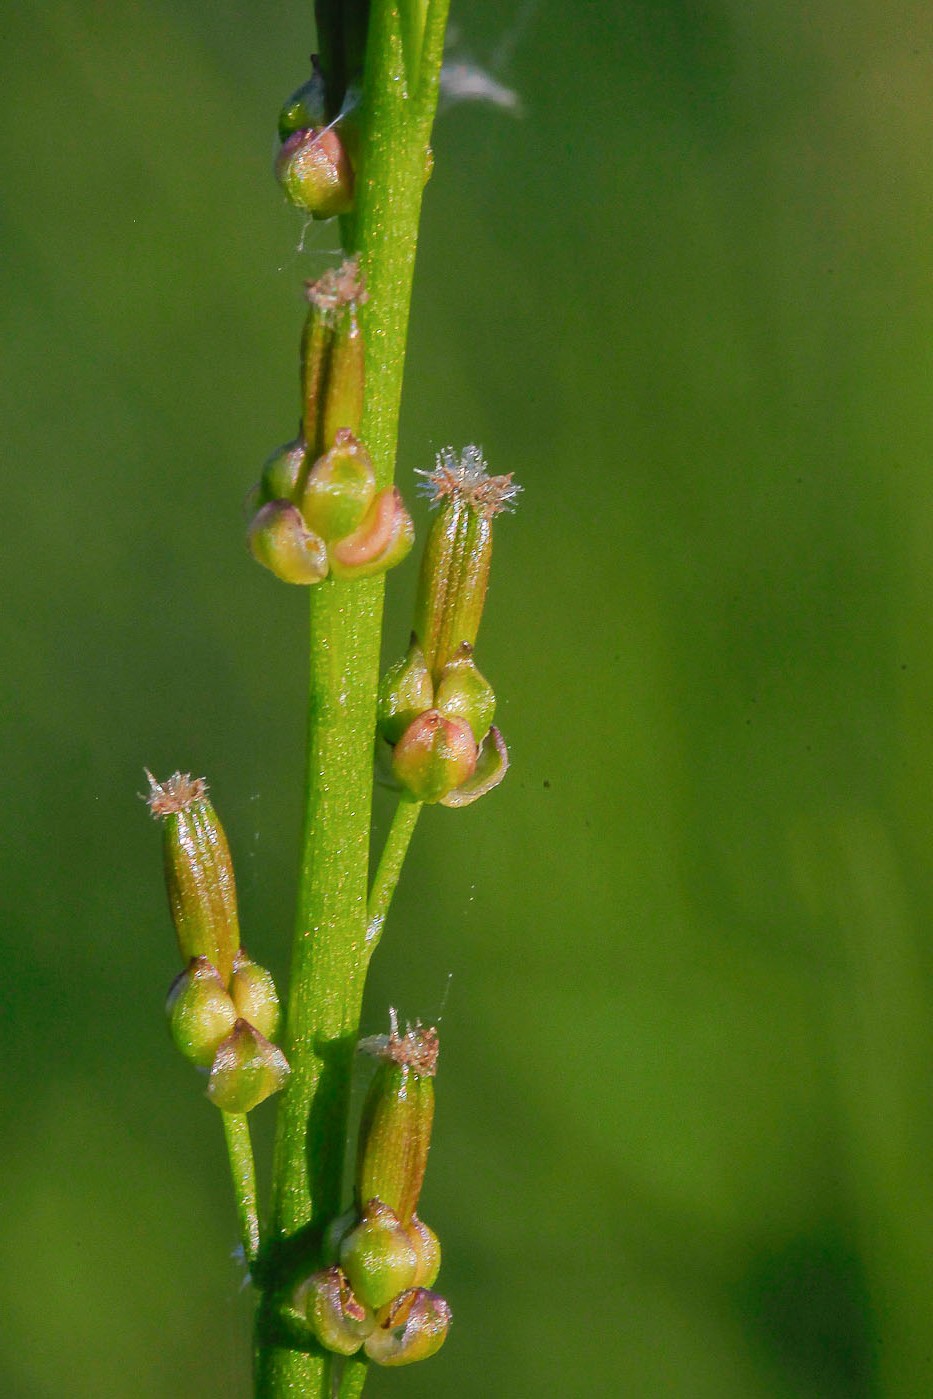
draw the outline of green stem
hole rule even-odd
[[[345,1363],[337,1399],[357,1399],[363,1389],[368,1372],[368,1362],[358,1356],[347,1358]]]
[[[247,1115],[221,1112],[222,1121],[231,1170],[241,1242],[247,1265],[252,1271],[259,1253],[260,1238],[255,1167],[250,1132]]]
[[[367,942],[370,955],[378,943],[418,818],[422,809],[422,804],[403,797],[396,807],[370,893],[367,914]]]
[[[351,1075],[369,953],[367,895],[376,703],[384,584],[381,578],[346,582],[329,579],[311,588],[310,673],[307,780],[299,895],[284,1048],[292,1069],[278,1113],[270,1236],[261,1261],[265,1290],[257,1320],[256,1399],[331,1399],[331,1356],[298,1346],[281,1322],[281,1302],[294,1282],[316,1267],[321,1231],[340,1208]],[[398,0],[373,0],[360,113],[360,161],[355,212],[343,226],[347,251],[358,251],[369,295],[362,316],[366,347],[366,394],[361,435],[373,459],[380,487],[393,479],[407,329],[427,143],[436,100],[436,78],[425,77],[428,53],[438,68],[448,0],[431,0],[417,103],[407,97]],[[358,1395],[367,1369],[358,1369]]]

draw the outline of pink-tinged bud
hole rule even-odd
[[[431,1288],[437,1278],[440,1269],[442,1252],[438,1236],[415,1214],[408,1225],[408,1233],[418,1257],[418,1267],[414,1283],[415,1287]]]
[[[435,681],[463,642],[475,644],[485,602],[492,548],[492,524],[496,515],[510,508],[519,490],[510,476],[489,477],[481,450],[468,445],[459,456],[451,447],[438,454],[434,471],[417,473],[424,477],[423,490],[438,509],[431,526],[424,552],[416,602],[415,630]]]
[[[321,538],[307,529],[298,508],[285,500],[273,500],[262,506],[252,521],[248,533],[249,548],[255,559],[284,582],[300,585],[310,585],[321,581],[327,575],[328,565],[326,545]]]
[[[328,542],[344,540],[360,527],[376,496],[375,475],[369,453],[347,428],[336,433],[334,445],[314,463],[304,483],[300,503],[301,512],[309,529]]]
[[[408,1226],[416,1210],[427,1162],[434,1116],[434,1083],[439,1047],[437,1031],[417,1023],[400,1035],[395,1010],[390,1010],[390,1034],[361,1040],[360,1048],[380,1059],[361,1113],[356,1172],[356,1198],[359,1205],[374,1198],[393,1208],[402,1224]]]
[[[365,379],[364,343],[358,310],[368,298],[357,259],[352,258],[304,286],[309,308],[303,331],[301,347],[302,429],[313,461],[333,445],[338,429],[345,428],[358,435],[361,421]]]
[[[231,1033],[237,1017],[233,1001],[225,989],[219,971],[204,957],[195,957],[171,985],[166,1002],[166,1010],[173,1040],[184,1057],[197,1066],[206,1068],[210,1066],[222,1041]]]
[[[386,1305],[401,1292],[411,1287],[418,1270],[418,1257],[405,1229],[393,1209],[374,1198],[367,1202],[359,1223],[344,1238],[340,1247],[340,1265],[358,1299],[375,1310]]]
[[[275,501],[294,501],[307,464],[307,445],[303,439],[299,438],[276,449],[264,464],[259,488],[260,504]]]
[[[429,1358],[440,1349],[449,1331],[451,1315],[447,1302],[437,1294],[424,1288],[414,1288],[395,1299],[379,1319],[380,1324],[367,1337],[364,1344],[366,1355],[376,1363],[385,1366],[400,1366]]]
[[[329,555],[332,571],[336,577],[348,579],[370,576],[381,573],[401,562],[409,553],[414,541],[414,527],[400,494],[395,487],[388,487],[377,495],[360,526],[353,534],[331,546]]]
[[[387,671],[380,685],[378,700],[378,723],[380,731],[389,744],[397,743],[411,723],[434,704],[434,687],[420,647],[414,635],[407,654]]]
[[[501,783],[509,767],[508,749],[500,732],[493,724],[489,730],[480,747],[479,754],[473,774],[459,786],[440,799],[442,805],[453,808],[469,805]]]
[[[470,725],[477,743],[481,743],[488,731],[495,712],[496,699],[491,685],[479,671],[472,658],[473,649],[469,642],[463,641],[440,674],[435,697],[435,706],[446,716],[466,719]]]
[[[278,118],[279,139],[284,141],[292,134],[303,129],[325,125],[327,118],[325,103],[325,85],[317,57],[312,55],[312,76],[294,92],[283,105]]]
[[[473,775],[479,750],[467,720],[447,718],[436,709],[430,709],[415,720],[401,737],[393,751],[392,772],[415,800],[427,803],[436,803],[467,781]]]
[[[353,205],[354,176],[348,156],[338,130],[332,127],[302,129],[294,132],[285,140],[279,152],[275,167],[276,176],[291,204],[308,212],[316,219],[326,219],[349,212]]]
[[[245,1020],[270,1041],[276,1038],[280,1021],[280,1004],[271,973],[266,969],[250,959],[241,947],[236,956],[230,987],[230,993],[237,1017]]]
[[[215,1106],[228,1113],[246,1113],[283,1087],[289,1073],[289,1066],[282,1052],[242,1018],[235,1022],[234,1030],[219,1046],[212,1066],[206,1093]]]
[[[315,1273],[300,1286],[295,1295],[295,1306],[306,1318],[318,1340],[325,1349],[340,1355],[353,1355],[360,1349],[364,1339],[375,1327],[374,1313],[355,1298],[344,1272],[336,1266]]]
[[[194,958],[205,958],[218,971],[223,987],[228,984],[239,943],[239,928],[235,882],[232,861],[225,833],[208,798],[206,781],[177,773],[161,784],[147,771],[150,788],[147,804],[153,816],[163,821],[163,850],[166,886],[181,955],[186,965]]]

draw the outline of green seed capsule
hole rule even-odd
[[[205,957],[196,957],[173,983],[167,996],[166,1009],[174,1042],[186,1059],[200,1067],[210,1066],[222,1041],[231,1033],[237,1017],[237,1012],[217,970]]]
[[[391,745],[397,743],[411,723],[434,704],[434,687],[417,640],[414,636],[406,655],[386,672],[380,685],[378,700],[378,725],[383,736]]]
[[[152,816],[163,820],[163,850],[166,885],[181,956],[186,964],[195,958],[204,958],[217,969],[224,987],[228,984],[239,943],[239,930],[235,881],[227,838],[208,798],[205,780],[176,773],[161,785],[147,772],[150,784],[148,803]]]
[[[319,1341],[327,1350],[342,1355],[352,1355],[360,1349],[364,1339],[375,1327],[375,1319],[372,1311],[359,1302],[352,1292],[346,1277],[339,1267],[335,1266],[315,1273],[300,1286],[295,1296],[295,1306],[304,1315]]]
[[[400,1035],[394,1010],[390,1014],[390,1034],[362,1041],[360,1048],[377,1056],[379,1061],[363,1107],[359,1134],[355,1188],[358,1206],[375,1197],[393,1209],[404,1226],[411,1223],[419,1198],[429,1152],[434,1112],[434,1084],[439,1046],[436,1029],[416,1025]]]
[[[307,462],[307,445],[303,439],[299,438],[276,449],[264,463],[259,490],[261,503],[283,500],[293,502],[306,470]]]
[[[325,104],[325,83],[315,54],[312,58],[312,75],[284,103],[278,118],[278,131],[280,140],[284,141],[294,132],[311,127],[325,126],[327,119]]]
[[[379,1200],[373,1199],[366,1203],[359,1223],[343,1239],[340,1246],[340,1265],[358,1299],[375,1310],[384,1306],[401,1292],[411,1287],[418,1270],[418,1257],[406,1230],[394,1210]]]
[[[230,993],[237,1017],[245,1020],[270,1041],[276,1038],[280,1021],[280,1004],[271,973],[250,959],[241,947],[234,961],[234,969],[230,987]]]
[[[325,126],[295,130],[283,143],[276,159],[275,173],[287,197],[292,204],[321,220],[348,213],[353,207],[354,176],[346,150],[336,127]]]
[[[494,717],[496,701],[492,687],[479,671],[472,658],[474,648],[464,640],[440,673],[435,699],[435,707],[448,717],[465,719],[470,725],[477,743],[481,743],[488,731]]]
[[[451,1319],[450,1307],[441,1296],[424,1288],[414,1288],[395,1299],[379,1319],[380,1324],[367,1336],[364,1346],[366,1354],[370,1359],[383,1366],[400,1366],[429,1358],[441,1348],[449,1330]]]
[[[314,463],[304,483],[300,503],[302,515],[309,529],[326,541],[344,540],[360,527],[376,495],[375,475],[368,451],[346,428],[336,434],[334,445]]]
[[[396,778],[416,801],[435,804],[467,781],[473,775],[479,750],[467,720],[446,717],[436,709],[430,709],[413,721],[394,748],[392,758],[392,770]]]
[[[289,1066],[282,1052],[243,1019],[238,1019],[232,1032],[219,1046],[212,1067],[206,1092],[209,1099],[221,1110],[231,1113],[246,1113],[283,1087],[289,1072]]]
[[[299,585],[309,585],[322,581],[328,571],[327,551],[323,539],[308,530],[297,507],[284,500],[273,500],[262,506],[251,523],[248,533],[249,548],[255,559],[284,582]]]
[[[347,579],[372,576],[383,572],[401,562],[409,553],[414,541],[414,527],[400,494],[395,487],[387,487],[376,496],[361,524],[353,534],[331,545],[328,556],[335,577]]]

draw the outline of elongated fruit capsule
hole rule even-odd
[[[379,1062],[362,1111],[357,1157],[356,1198],[361,1209],[374,1198],[391,1207],[405,1227],[411,1223],[419,1199],[430,1146],[434,1112],[434,1082],[439,1048],[437,1030],[416,1025],[400,1035],[394,1010],[390,1014],[390,1034],[362,1041],[360,1047],[378,1058]]]
[[[217,970],[224,988],[228,986],[240,940],[234,872],[226,836],[210,802],[206,782],[178,772],[161,784],[147,771],[150,787],[148,806],[153,816],[163,821],[163,847],[166,888],[181,955],[186,965],[194,958],[205,958]]]

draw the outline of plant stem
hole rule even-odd
[[[370,956],[378,943],[417,821],[423,804],[403,797],[396,807],[370,893],[367,914],[367,943]]]
[[[339,1390],[338,1399],[357,1399],[361,1393],[368,1373],[368,1364],[365,1360],[358,1357],[351,1357],[346,1360]]]
[[[284,1048],[292,1069],[278,1115],[270,1238],[262,1260],[265,1292],[257,1321],[256,1395],[263,1399],[330,1399],[331,1357],[297,1347],[277,1320],[278,1304],[293,1282],[315,1267],[321,1231],[340,1208],[351,1074],[367,966],[367,893],[375,721],[384,580],[376,578],[346,582],[329,579],[311,588],[310,675],[306,801],[297,917]],[[361,315],[366,344],[366,393],[361,434],[383,486],[393,478],[406,337],[427,145],[436,99],[437,74],[420,79],[417,102],[407,97],[398,0],[373,0],[360,113],[360,162],[354,215],[343,222],[347,251],[358,251],[369,297]],[[423,52],[438,69],[448,0],[431,0]],[[362,1388],[366,1366],[350,1366],[356,1396]]]
[[[255,1167],[247,1114],[221,1113],[231,1170],[241,1241],[247,1266],[251,1271],[259,1254],[260,1240]]]

